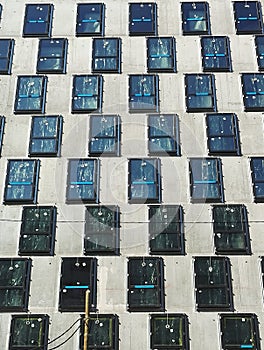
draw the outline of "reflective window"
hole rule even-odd
[[[264,70],[264,36],[260,35],[256,36],[255,39],[256,51],[257,57],[257,61],[259,70],[262,71]]]
[[[159,112],[159,84],[158,76],[154,75],[129,75],[129,112],[135,113],[136,112]]]
[[[161,114],[163,115],[150,115],[148,118],[148,144],[149,154],[158,154],[164,156],[180,156],[181,154],[180,145],[179,120],[177,115]]]
[[[191,158],[190,161],[190,186],[191,202],[224,202],[224,194],[222,172],[221,160],[218,158]]]
[[[264,75],[260,73],[245,73],[243,74],[242,75],[242,85],[243,95],[244,107],[245,111],[264,111]]]
[[[55,236],[56,226],[56,221],[57,211],[56,207],[48,207],[43,206],[39,207],[23,207],[22,221],[20,233],[19,248],[19,255],[54,255]]]
[[[258,157],[254,158],[251,158],[251,171],[253,186],[253,190],[254,198],[255,202],[264,202],[264,158]]]
[[[185,254],[184,239],[183,208],[178,205],[160,205],[162,206],[151,205],[149,208],[149,244],[150,254],[173,254],[171,255],[180,254]]]
[[[97,259],[95,258],[79,257],[81,258],[62,258],[61,273],[60,285],[59,306],[59,311],[64,312],[84,312],[85,308],[85,294],[87,289],[91,290],[90,291],[89,304],[89,310],[93,312],[96,311],[96,306],[97,278]]]
[[[133,36],[142,35],[157,35],[157,7],[156,3],[129,3],[129,35]]]
[[[11,325],[9,346],[9,350],[23,350],[28,349],[47,350],[48,342],[49,319],[49,315],[37,314],[27,314],[19,316],[18,315],[12,316]]]
[[[14,39],[0,39],[0,74],[11,74],[12,63],[13,59],[14,47],[15,43]]]
[[[99,199],[99,161],[95,159],[73,159],[69,161],[68,172],[68,176],[67,191],[66,198],[67,202],[87,202],[98,203]]]
[[[118,255],[119,251],[120,212],[119,207],[110,205],[108,206],[86,206],[85,221],[84,250],[84,254],[91,255],[105,254],[108,255]]]
[[[230,262],[228,258],[220,257],[196,257],[194,262],[195,280],[196,307],[198,311],[219,311],[224,310],[229,311],[233,311],[232,291],[231,280],[231,273]]]
[[[76,32],[76,36],[104,36],[105,9],[105,5],[102,3],[91,3],[89,4],[86,3],[82,4],[77,4],[77,15]]]
[[[134,257],[128,259],[128,311],[164,311],[165,306],[164,285],[164,263],[162,258],[154,257]]]
[[[120,116],[116,115],[105,115],[101,116],[90,116],[90,133],[89,150],[89,154],[95,156],[119,156],[120,154],[121,127],[121,121]]]
[[[161,202],[161,168],[160,159],[154,158],[150,158],[146,159],[129,159],[128,190],[128,198],[130,202],[139,203],[157,203]]]
[[[238,122],[236,114],[208,114],[206,118],[208,143],[209,154],[216,155],[241,155],[240,146],[240,142],[238,128]]]
[[[23,37],[50,37],[52,29],[52,22],[53,10],[54,8],[52,4],[27,4],[26,7],[24,20]]]
[[[74,76],[73,85],[72,111],[72,113],[82,113],[97,112],[101,112],[102,106],[102,98],[103,80],[102,76],[92,75],[81,75],[79,76]]]
[[[176,72],[176,47],[175,38],[171,37],[158,37],[154,38],[147,38],[147,62],[148,72]]]
[[[17,82],[17,86],[16,97],[15,102],[14,113],[19,114],[44,113],[45,111],[46,94],[47,84],[47,77],[41,76],[19,76]]]
[[[30,276],[32,262],[31,259],[13,258],[1,258],[0,261],[0,311],[6,311],[10,312],[17,311],[27,311],[28,307]]]
[[[181,6],[182,12],[182,27],[184,35],[195,35],[210,34],[210,24],[209,7],[207,2],[183,2]]]
[[[234,5],[235,25],[237,34],[261,34],[263,31],[263,23],[262,16],[261,5],[259,1],[234,1]]]
[[[186,103],[187,112],[197,112],[216,111],[217,107],[216,108],[216,103],[215,82],[214,75],[210,74],[186,74],[185,79]]]
[[[66,61],[67,53],[67,49],[68,43],[67,39],[41,39],[39,42],[38,60],[37,65],[37,73],[66,73],[66,69],[67,59]]]
[[[3,143],[4,132],[5,122],[5,118],[4,116],[0,116],[0,157],[1,155]]]
[[[217,37],[201,37],[202,60],[203,70],[206,71],[231,71],[232,69],[231,62],[230,45],[228,37]]]
[[[92,70],[93,72],[112,73],[121,73],[121,38],[97,38],[93,40],[93,51]]]
[[[40,160],[9,160],[8,163],[6,179],[5,188],[4,199],[4,203],[7,204],[32,203],[33,204],[37,203],[38,183],[40,164]]]
[[[222,205],[220,206],[213,206],[213,218],[214,240],[215,245],[216,253],[221,254],[251,254],[249,231],[246,206],[242,205]]]

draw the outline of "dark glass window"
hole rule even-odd
[[[4,132],[5,122],[5,118],[4,116],[0,116],[0,157],[1,155],[3,143]]]
[[[184,240],[184,236],[183,211],[182,207],[178,205],[165,205],[157,206],[153,205],[149,207],[149,242],[150,254],[173,254],[171,255],[180,254],[185,254]]]
[[[218,158],[191,158],[190,161],[190,186],[191,202],[224,202],[224,194],[223,181],[221,160]]]
[[[261,3],[258,1],[234,1],[234,5],[235,25],[237,34],[261,34],[263,31],[263,24],[261,7]]]
[[[88,345],[88,349],[107,350],[119,350],[119,319],[117,315],[111,314],[97,314],[95,315],[89,315],[88,326],[89,330]],[[84,336],[84,323],[82,318],[81,326],[80,343],[80,350],[83,350]]]
[[[260,350],[260,338],[259,333],[257,316],[254,314],[224,314],[220,315],[221,336],[222,348],[223,350],[240,349],[245,349]]]
[[[184,35],[195,35],[210,34],[210,24],[209,7],[207,2],[182,2],[182,27]]]
[[[40,315],[32,314],[28,314],[26,315],[16,316],[12,316],[11,325],[9,346],[9,350],[23,350],[27,349],[38,350],[47,350],[48,346],[49,317],[48,315],[38,314]]]
[[[211,111],[215,112],[217,108],[216,105],[215,80],[213,74],[187,74],[185,77],[186,102],[187,112],[202,112]]]
[[[38,116],[36,117],[32,117],[31,131],[29,147],[29,156],[59,156],[61,147],[62,130],[63,120],[62,116]]]
[[[251,171],[253,186],[253,190],[254,198],[255,202],[264,202],[264,158],[258,157],[254,158],[251,158]]]
[[[246,206],[242,205],[222,205],[220,206],[213,206],[213,218],[214,238],[215,248],[217,254],[251,254],[249,231]]]
[[[143,35],[157,35],[157,7],[156,3],[129,3],[129,35],[134,36]]]
[[[13,258],[1,258],[0,261],[0,311],[8,311],[6,312],[15,311],[27,311],[29,295],[30,275],[32,262],[31,259]]]
[[[0,74],[11,74],[12,62],[13,58],[14,48],[15,43],[14,39],[0,39]]]
[[[159,112],[159,81],[158,76],[154,75],[129,75],[129,112],[135,113],[136,112]]]
[[[96,311],[96,307],[97,279],[97,259],[95,258],[79,257],[81,258],[62,258],[61,273],[60,285],[59,306],[59,311],[64,312],[84,312],[85,308],[85,294],[87,289],[91,290],[90,291],[89,304],[89,311]]]
[[[23,207],[22,221],[20,233],[19,248],[19,255],[54,255],[55,236],[56,228],[56,221],[57,211],[56,207],[48,207],[43,206],[39,207]]]
[[[196,307],[198,311],[222,311],[220,310],[232,311],[233,309],[232,291],[230,262],[228,258],[220,257],[196,257],[194,262],[195,280]]]
[[[97,112],[101,112],[102,106],[103,79],[102,76],[92,75],[82,75],[78,76],[74,76],[73,85],[72,111],[72,113],[82,113]]]
[[[66,196],[67,202],[78,202],[76,203],[85,202],[83,203],[89,202],[98,203],[99,199],[99,161],[96,159],[73,159],[69,161],[68,172],[67,194]]]
[[[154,257],[134,257],[128,259],[128,311],[145,311],[164,311],[165,306],[164,285],[164,263],[162,258]]]
[[[150,155],[154,154],[158,154],[164,156],[181,156],[180,141],[179,120],[177,115],[161,114],[163,115],[150,115],[148,118],[148,147]]]
[[[229,38],[225,36],[220,37],[202,37],[201,39],[202,59],[203,71],[224,72],[226,71],[229,72],[232,70],[231,61],[230,47]]]
[[[259,35],[255,37],[255,41],[256,51],[258,67],[260,71],[263,71],[264,69],[264,35]]]
[[[177,350],[189,350],[188,320],[187,316],[183,314],[174,314],[168,313],[163,315],[151,315],[150,323],[151,331],[151,350],[162,350],[166,349]]]
[[[236,114],[226,113],[224,114],[211,114],[207,115],[206,119],[207,129],[207,139],[209,154],[212,155],[233,155],[241,155],[240,146],[240,142],[238,128],[238,120]]]
[[[176,72],[176,45],[174,37],[158,37],[154,38],[147,38],[147,62],[148,72]]]
[[[121,127],[121,120],[120,116],[116,115],[105,115],[101,116],[90,116],[90,131],[89,150],[89,154],[95,156],[119,156],[120,154]]]
[[[52,29],[52,22],[53,10],[54,8],[52,4],[27,4],[26,7],[24,20],[23,37],[50,37]]]
[[[86,3],[82,4],[77,4],[77,15],[76,32],[76,36],[104,36],[105,9],[105,5],[102,3],[91,3],[89,4]]]
[[[242,87],[243,93],[244,107],[245,111],[264,111],[264,75],[260,73],[245,73],[243,74],[242,75]]]
[[[38,183],[40,164],[40,160],[9,160],[8,163],[6,179],[5,187],[4,202],[5,204],[9,204],[30,203],[35,204],[37,201]]]
[[[15,102],[14,113],[19,114],[44,113],[45,109],[47,82],[47,77],[41,76],[19,76],[17,82],[17,86],[16,97]]]
[[[154,158],[150,158],[146,159],[129,159],[128,190],[128,198],[130,202],[139,203],[150,203],[152,202],[157,203],[161,202],[161,166],[160,159]]]
[[[96,255],[100,254],[111,255],[119,255],[120,225],[120,211],[118,206],[108,205],[110,206],[87,206],[85,216],[85,224],[84,247],[84,254],[89,255]]]
[[[93,51],[92,70],[93,72],[112,73],[121,73],[121,38],[97,38],[93,40]]]
[[[37,67],[37,73],[66,73],[67,55],[67,51],[68,43],[67,39],[59,39],[41,39],[39,42],[38,58]]]

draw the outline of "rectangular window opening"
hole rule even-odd
[[[183,2],[181,6],[182,14],[182,29],[184,35],[201,35],[206,34],[211,35],[210,23],[209,6],[207,2]]]
[[[89,4],[78,4],[77,7],[76,33],[76,36],[104,36],[105,18],[105,5],[102,3],[93,3]]]
[[[241,77],[242,79],[242,88],[244,105],[244,109],[246,112],[255,111],[264,111],[264,75],[260,73],[243,73]]]
[[[176,71],[176,43],[174,37],[158,37],[154,38],[147,38],[147,62],[148,72],[159,72],[166,73],[164,72],[175,73]]]
[[[231,72],[232,70],[231,60],[230,45],[229,38],[225,36],[221,37],[212,36],[214,37],[202,37],[201,40],[202,59],[203,71],[214,72]]]
[[[121,38],[94,38],[93,41],[93,46],[92,69],[93,72],[112,73],[121,73]]]
[[[54,6],[51,4],[27,4],[25,12],[23,32],[23,37],[50,37],[52,30],[52,21]]]
[[[129,35],[132,36],[157,35],[157,7],[156,3],[129,3]]]
[[[39,42],[38,56],[37,67],[37,73],[47,73],[51,74],[52,73],[56,74],[61,73],[66,73],[67,55],[68,39],[59,39],[41,39]]]
[[[5,74],[10,75],[11,73],[13,57],[15,41],[14,39],[0,39],[0,74]]]
[[[260,203],[264,202],[264,158],[258,157],[254,157],[252,158],[251,159],[251,174],[252,178],[253,188],[254,199],[256,203]]]
[[[260,1],[236,1],[232,4],[234,4],[234,12],[235,20],[236,34],[259,34],[263,33],[263,23],[261,5]]]

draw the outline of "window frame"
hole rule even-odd
[[[263,20],[262,16],[261,3],[258,1],[233,1],[234,20],[236,32],[237,35],[254,34],[262,34],[263,32]],[[245,17],[246,14],[242,13],[243,17],[239,17],[239,7],[243,5],[245,6],[243,7],[250,7],[251,3],[256,5],[255,9],[257,13],[256,12],[257,17],[252,17],[252,13],[248,13],[248,17]],[[238,28],[242,26],[239,24],[244,22],[249,23],[253,21],[254,20],[255,21],[256,20],[259,26],[259,29],[250,29],[244,28],[246,29]]]
[[[150,38],[146,38],[147,48],[147,72],[149,73],[156,72],[167,73],[165,72],[172,73],[176,73],[177,71],[176,50],[176,41],[174,37],[148,37]],[[171,60],[171,67],[157,67],[152,68],[150,65],[150,62],[155,59],[160,60],[164,59],[167,60]],[[163,53],[159,53],[159,52],[162,47],[162,41],[161,43],[159,42],[163,40],[168,40],[169,42],[169,53],[164,51],[166,51],[166,47],[164,50]],[[157,40],[157,53],[152,53],[151,46],[151,42],[155,42],[153,41]]]
[[[77,6],[76,26],[75,33],[76,37],[89,36],[104,36],[105,34],[105,4],[103,3],[78,3]],[[88,19],[82,19],[81,10],[82,8],[85,9],[85,7],[90,7],[92,6],[100,6],[100,19],[98,20],[90,18]],[[98,32],[94,31],[88,31],[83,30],[83,31],[79,30],[79,28],[82,24],[83,23],[99,23],[100,27]],[[89,14],[88,11],[84,14]]]
[[[149,2],[145,3],[139,2],[137,3],[129,3],[129,36],[148,36],[146,35],[152,36],[150,35],[156,36],[157,34],[157,4],[154,2]],[[144,6],[148,6],[151,7],[150,18],[148,16],[146,19],[144,12],[140,13],[139,12],[139,8]],[[143,24],[145,22],[151,22],[151,28],[145,30],[140,28]],[[133,12],[140,16],[141,14],[141,17],[134,18]],[[136,23],[137,24],[138,24],[139,29],[134,29]]]
[[[95,73],[121,73],[121,47],[122,43],[121,38],[115,37],[109,37],[107,38],[94,38],[93,40],[92,55],[92,72]],[[108,41],[116,41],[116,55],[111,54],[111,52],[108,56],[107,53],[99,55],[96,54],[96,46],[97,42],[104,42],[103,47],[105,46]],[[115,61],[115,68],[96,68],[96,64],[95,60],[97,59],[101,60],[114,59]]]
[[[251,157],[250,160],[251,175],[253,192],[254,200],[255,203],[262,203],[264,202],[264,191],[263,192],[264,187],[264,157]],[[255,161],[257,163],[261,162],[262,164],[261,168],[257,169],[256,169],[254,165]],[[258,188],[260,188],[260,193],[259,195],[258,193]],[[256,170],[258,171],[257,176],[255,175]],[[263,194],[261,194],[261,190],[263,193]],[[262,190],[261,188],[262,186],[263,188]],[[263,175],[261,174],[262,172],[263,174]]]
[[[4,136],[5,124],[6,121],[4,116],[0,115],[0,158],[2,154],[3,140]]]
[[[196,2],[197,1],[193,2],[183,2],[181,3],[182,23],[182,34],[185,35],[210,35],[211,33],[210,12],[208,2],[204,1],[200,1]],[[204,17],[203,16],[199,18],[198,16],[194,14],[193,17],[189,17],[185,14],[185,10],[187,13],[188,6],[192,6],[194,10],[196,10],[196,6],[198,3],[198,6],[203,5]],[[187,29],[187,23],[190,22],[195,22],[193,21],[200,22],[205,23],[205,30],[200,29]]]
[[[24,19],[23,32],[22,36],[25,37],[51,37],[52,33],[52,28],[53,16],[54,8],[53,4],[44,4],[41,3],[37,4],[25,4],[25,12]],[[47,7],[46,13],[47,19],[46,21],[41,18],[35,19],[33,19],[27,18],[30,6],[31,8],[35,7],[35,10],[38,10],[38,6]],[[33,23],[37,24],[41,23],[45,23],[47,27],[45,31],[34,32],[29,30],[26,30],[26,26],[31,24],[31,27]]]
[[[5,75],[10,75],[12,70],[13,56],[14,52],[15,40],[13,39],[0,39],[0,45],[1,47],[1,43],[8,43],[8,47],[6,53],[6,57],[0,56],[0,60],[6,60],[6,68],[4,69],[0,69],[0,74]],[[1,9],[0,11],[1,13]]]
[[[260,72],[263,71],[264,71],[264,35],[256,35],[255,38],[255,46],[257,59],[258,69]]]
[[[230,41],[228,36],[202,36],[201,39],[201,47],[202,63],[203,71],[206,72],[232,72],[231,50],[230,49]],[[211,46],[211,52],[206,52],[206,46],[205,42],[211,39],[212,44],[213,43],[217,41],[215,40],[222,40],[224,45],[225,46],[218,51],[224,50],[221,52],[217,52],[217,50],[215,46],[217,44]],[[206,61],[212,59],[219,65],[217,66],[206,66]],[[221,60],[223,60],[223,57],[226,61],[227,62],[224,64],[220,64]]]
[[[264,74],[262,73],[241,73],[242,88],[244,107],[244,112],[264,111]],[[248,83],[249,85],[249,78],[251,82],[251,86],[246,87]],[[249,104],[247,100],[251,100],[251,101],[255,100],[254,103],[250,102]],[[262,80],[260,83],[260,79]],[[254,91],[250,91],[250,89],[252,90]]]

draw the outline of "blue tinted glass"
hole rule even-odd
[[[256,49],[257,59],[259,70],[264,70],[264,36],[256,36],[255,39]]]
[[[242,82],[243,94],[244,106],[246,111],[260,111],[264,110],[264,75],[259,73],[260,74],[251,74],[247,73],[249,74],[242,74]]]
[[[93,71],[112,72],[120,72],[120,53],[121,39],[115,38],[108,38],[106,39],[94,39],[93,44],[93,62],[92,67]]]
[[[66,73],[66,63],[67,43],[67,39],[42,39],[39,43],[39,50],[38,57],[37,72],[58,73]]]
[[[202,57],[203,67],[204,71],[231,71],[231,63],[230,54],[229,41],[227,37],[204,37],[201,39],[202,49]]]
[[[158,84],[158,77],[153,75],[131,75],[129,78],[129,89],[130,87],[129,95],[130,93],[129,100],[129,109],[131,112],[152,111],[157,111],[157,113],[159,109]]]
[[[102,35],[104,35],[104,20],[105,4],[92,3],[94,4],[78,4],[77,12],[76,35],[79,36]]]
[[[14,40],[12,39],[0,39],[0,74],[10,74],[11,72],[12,60],[13,56],[14,44]]]
[[[130,12],[129,16],[130,20],[129,27],[129,35],[157,35],[157,7],[155,3],[136,3],[134,4],[130,4],[129,10]]]
[[[209,11],[208,2],[186,2],[182,4],[182,20],[183,34],[210,34],[210,28]]]
[[[49,4],[34,4],[30,5],[26,5],[26,9],[24,23],[23,36],[51,36],[52,22],[53,5]]]
[[[264,202],[264,158],[257,158],[252,158],[251,161],[252,181],[253,181],[253,189],[255,200],[255,202]]]
[[[175,38],[150,38],[147,40],[147,44],[148,52],[147,50],[148,58],[148,71],[152,72],[152,71],[176,72],[176,68],[175,45]]]
[[[260,2],[256,1],[238,1],[234,3],[235,20],[236,30],[237,34],[259,34],[263,32],[263,26],[261,6]]]

